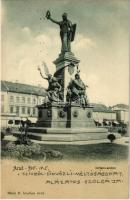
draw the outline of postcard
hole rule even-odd
[[[2,42],[1,40],[2,57],[1,80],[1,191],[1,199],[129,199],[128,168],[129,132],[128,126],[129,122],[129,54],[129,2],[126,0],[60,0],[2,0],[1,12]]]

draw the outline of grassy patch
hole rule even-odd
[[[44,148],[49,149],[51,149],[50,148],[54,150],[59,151],[64,155],[64,159],[69,160],[112,160],[116,161],[123,160],[128,158],[128,146],[119,145],[114,143],[100,143],[98,144],[77,145],[44,145]]]
[[[110,160],[117,161],[124,160],[128,158],[128,146],[125,146],[113,143],[101,143],[97,144],[77,145],[56,145],[42,144],[30,143],[29,145],[21,144],[17,144],[14,142],[10,142],[3,140],[2,143],[2,151],[1,149],[2,158],[10,158],[22,160],[31,160],[29,159],[36,160],[58,160],[63,158],[65,160],[84,160],[88,161],[93,160]]]

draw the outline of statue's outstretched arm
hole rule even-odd
[[[60,22],[59,22],[55,20],[50,17],[51,18],[49,18],[51,22],[52,20],[52,22],[57,24],[60,25]]]
[[[48,80],[48,78],[44,77],[42,73],[40,68],[38,66],[38,69],[42,78]]]
[[[44,75],[40,72],[41,77],[44,79],[48,80],[48,78],[43,76]]]

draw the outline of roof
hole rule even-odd
[[[113,106],[113,108],[117,107],[115,108],[125,109],[129,109],[129,106],[125,104],[117,104]]]
[[[111,108],[106,106],[103,104],[91,103],[91,104],[93,107],[93,111],[98,112],[106,112],[111,113],[109,112],[114,113],[114,112]]]
[[[24,84],[16,82],[11,82],[2,80],[1,83],[1,91],[13,92],[16,93],[31,94],[40,96],[44,96],[46,95],[46,91],[43,87],[30,85],[26,84]]]

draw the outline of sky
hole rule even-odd
[[[41,66],[42,61],[46,62],[52,75],[55,71],[55,66],[52,62],[59,56],[61,45],[59,34],[59,29],[58,25],[54,24],[45,18],[46,11],[50,10],[52,18],[53,18],[60,22],[63,12],[68,12],[68,18],[72,23],[76,23],[77,27],[75,39],[72,43],[72,51],[80,61],[79,67],[82,80],[89,86],[87,92],[90,102],[101,103],[111,106],[120,103],[128,104],[129,76],[129,4],[127,0],[2,0],[2,11],[1,9],[2,17],[2,74],[1,76],[2,80],[14,81],[35,85],[40,85],[47,88],[48,84],[47,81],[42,79],[37,68]]]

